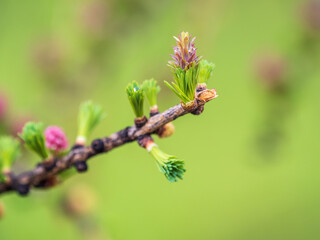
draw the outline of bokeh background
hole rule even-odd
[[[134,142],[89,161],[90,169],[88,173],[72,177],[59,186],[47,191],[34,190],[26,199],[15,194],[1,195],[0,200],[4,213],[0,221],[0,240],[52,239],[173,240],[235,240],[320,239],[320,153],[319,142],[320,126],[319,95],[320,80],[320,1],[286,0],[241,0],[156,1],[138,0],[56,0],[52,1],[34,0],[23,1],[0,0],[0,66],[1,134],[15,134],[27,120],[41,121],[47,125],[59,125],[65,130],[71,143],[76,135],[77,111],[80,103],[89,98],[102,105],[108,116],[96,130],[91,138],[106,136],[133,123],[133,115],[124,90],[128,82],[134,80],[141,81],[153,77],[162,85],[159,102],[161,111],[178,103],[178,99],[163,85],[163,80],[172,80],[171,72],[166,65],[175,42],[172,36],[186,30],[197,37],[198,53],[216,64],[213,77],[208,84],[210,88],[216,88],[220,96],[206,105],[204,113],[199,116],[188,115],[175,121],[176,133],[168,139],[155,139],[163,150],[185,159],[187,170],[184,181],[171,184],[159,173],[151,156]],[[15,168],[17,172],[32,168],[39,159],[26,150]]]

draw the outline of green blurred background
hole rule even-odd
[[[49,239],[178,240],[233,240],[320,239],[320,174],[319,121],[320,53],[319,49],[320,15],[319,2],[284,0],[241,1],[203,0],[196,1],[98,0],[30,0],[26,1],[0,0],[0,92],[5,96],[8,106],[1,133],[15,132],[25,120],[41,121],[47,125],[59,125],[65,130],[71,144],[76,135],[77,111],[80,102],[91,99],[103,106],[108,116],[96,130],[91,138],[106,136],[122,128],[133,124],[133,115],[124,90],[128,82],[134,80],[141,81],[153,77],[162,85],[159,103],[161,111],[178,103],[178,99],[163,85],[163,80],[172,80],[171,72],[166,65],[175,42],[172,36],[186,30],[197,37],[198,53],[217,65],[208,87],[217,89],[219,97],[206,105],[204,113],[199,116],[188,115],[175,121],[176,133],[168,139],[155,139],[163,150],[185,159],[187,171],[183,181],[171,184],[159,173],[151,156],[134,142],[89,161],[90,169],[88,173],[74,176],[59,186],[47,191],[33,190],[29,197],[21,198],[14,193],[0,196],[6,214],[0,221],[0,240]],[[29,169],[40,159],[26,151],[16,167],[17,171]],[[67,210],[68,204],[79,206],[80,215]]]

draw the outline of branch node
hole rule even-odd
[[[135,118],[134,122],[137,128],[141,128],[142,127],[146,124],[148,120],[146,116],[142,116],[144,117],[136,118]]]
[[[16,183],[14,187],[14,189],[18,192],[20,196],[27,196],[30,190],[30,186],[28,184],[24,184]]]
[[[55,159],[51,158],[51,159],[41,162],[37,164],[37,167],[42,167],[44,168],[46,172],[50,172],[52,170],[56,167],[57,159]]]
[[[138,144],[143,148],[147,148],[148,144],[148,143],[153,142],[153,138],[149,135],[141,135],[143,136],[139,136],[137,140]]]
[[[74,165],[77,171],[80,173],[86,172],[88,170],[88,166],[86,162],[84,161],[80,161],[82,162],[76,162]]]
[[[91,146],[95,153],[100,153],[104,152],[104,143],[101,139],[97,139],[93,141],[92,142]]]
[[[204,112],[204,105],[201,105],[192,112],[190,113],[194,115],[198,115],[202,114],[203,110]]]

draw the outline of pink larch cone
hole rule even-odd
[[[45,133],[46,147],[51,150],[56,152],[60,152],[67,149],[68,145],[68,142],[65,134],[62,129],[56,126],[49,126],[45,131]]]

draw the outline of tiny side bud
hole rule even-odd
[[[135,118],[134,122],[137,128],[141,128],[142,127],[147,123],[148,119],[147,120],[146,116],[142,116],[144,117]]]
[[[88,170],[88,166],[86,162],[78,162],[74,164],[75,167],[78,172],[81,173],[86,172]]]
[[[104,151],[104,143],[101,139],[97,139],[93,141],[91,145],[92,149],[97,153],[105,152]]]
[[[44,189],[53,187],[59,184],[60,182],[57,176],[53,176],[49,178],[41,181],[38,183],[34,185],[34,187],[39,188],[40,188]]]
[[[202,105],[197,108],[197,109],[192,112],[190,112],[194,115],[200,115],[204,110],[204,105]]]
[[[154,116],[158,114],[159,114],[159,110],[157,106],[153,106],[155,107],[150,108],[150,114],[149,112],[150,116],[150,117]]]
[[[138,137],[138,141],[137,141],[140,146],[144,148],[147,148],[149,144],[150,145],[152,143],[154,143],[154,141],[150,135],[143,135]]]
[[[30,190],[30,186],[26,184],[17,184],[16,189],[16,190],[19,194],[21,196],[27,196]]]
[[[57,163],[56,159],[52,158],[47,159],[49,160],[44,161],[41,163],[39,164],[42,165],[47,172],[49,172],[55,168],[56,166],[56,161]]]
[[[172,122],[170,122],[166,124],[162,127],[161,127],[157,133],[160,138],[165,138],[170,136],[175,132],[175,128]]]

